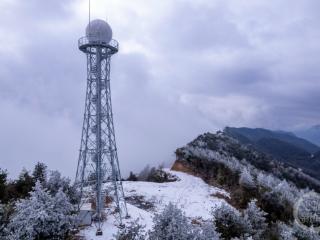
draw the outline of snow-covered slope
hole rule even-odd
[[[136,182],[125,181],[123,184],[125,194],[128,199],[127,205],[130,218],[124,221],[128,222],[138,218],[141,225],[146,225],[147,230],[152,227],[152,218],[155,212],[159,212],[170,202],[174,203],[183,210],[189,219],[206,220],[212,218],[211,211],[222,203],[225,200],[213,196],[216,192],[228,196],[228,193],[218,188],[207,185],[202,179],[181,172],[166,170],[179,178],[179,181],[166,183]],[[89,227],[81,231],[81,235],[89,240],[94,239],[102,239],[106,240],[113,239],[113,235],[118,231],[117,225],[119,225],[111,214],[103,225],[103,236],[95,236],[95,226]]]

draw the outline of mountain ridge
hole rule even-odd
[[[298,169],[300,169],[307,174],[320,180],[319,172],[320,170],[320,148],[316,145],[302,138],[298,137],[293,133],[281,131],[275,131],[259,128],[238,128],[226,127],[224,131],[227,135],[236,139],[241,143],[247,146],[264,153],[270,156],[276,160]]]

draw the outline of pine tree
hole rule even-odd
[[[27,196],[34,186],[35,183],[33,178],[26,169],[23,169],[20,174],[18,179],[14,184],[13,195],[14,195],[13,197],[17,199],[21,198],[25,198]]]
[[[303,228],[300,226],[296,224],[294,224],[293,227],[294,236],[298,239],[305,240],[319,240],[320,238],[320,237],[319,233],[315,231],[312,227],[310,228]]]
[[[195,237],[194,239],[197,240],[218,240],[220,239],[220,235],[216,230],[216,228],[214,224],[212,223],[204,223],[201,227],[197,232],[194,231],[196,236]]]
[[[285,224],[281,222],[279,222],[278,225],[278,235],[280,236],[278,236],[280,240],[290,240],[295,239],[294,232],[292,227]]]
[[[131,170],[129,176],[127,179],[127,181],[138,181],[138,178]]]
[[[0,167],[0,201],[4,201],[6,200],[7,192],[7,173],[4,169],[3,171]]]
[[[249,235],[250,231],[250,223],[245,219],[244,219],[239,211],[227,204],[223,203],[221,206],[213,211],[214,222],[218,232],[221,233],[222,238],[229,239],[239,237],[246,237]]]
[[[171,203],[169,203],[160,214],[155,214],[153,221],[154,225],[152,229],[149,233],[149,239],[152,240],[189,240],[194,239],[194,235],[192,231],[192,227],[188,220],[181,210]]]
[[[248,207],[245,209],[244,214],[244,218],[246,222],[250,223],[251,233],[253,237],[253,239],[258,240],[262,237],[268,226],[266,222],[266,217],[267,213],[266,213],[259,208],[256,204],[257,200],[252,200],[252,201],[248,203]]]
[[[11,218],[7,229],[10,231],[10,237],[14,239],[51,239],[54,237],[61,237],[65,236],[72,223],[72,207],[64,193],[60,191],[53,197],[45,190],[39,182],[37,182],[31,193],[29,198],[18,201],[15,207],[15,212]]]
[[[250,189],[255,188],[255,183],[253,178],[251,174],[247,168],[244,168],[241,173],[239,181],[239,184],[244,187]]]
[[[0,201],[0,237],[1,237],[5,227],[5,208],[3,203],[2,205]]]
[[[79,193],[78,193],[76,188],[75,187],[70,185],[70,179],[66,178],[67,177],[62,177],[60,172],[58,171],[51,171],[49,175],[49,177],[45,185],[45,186],[52,195],[56,194],[59,190],[60,188],[69,198],[71,203],[76,204],[79,199]]]
[[[62,236],[66,235],[68,231],[72,228],[72,225],[74,220],[74,216],[72,215],[73,209],[73,207],[65,193],[60,188],[57,193],[52,199],[53,204],[52,211],[53,209],[52,219],[54,223],[57,223],[52,226],[53,227],[55,232],[58,233],[58,236]]]
[[[69,187],[70,183],[70,181],[68,178],[62,177],[60,172],[58,171],[51,171],[49,175],[49,177],[46,184],[45,185],[51,194],[56,194],[61,188],[65,193]]]
[[[41,183],[45,183],[46,182],[47,174],[47,166],[43,163],[38,162],[35,166],[35,167],[32,174],[33,177],[35,182],[38,181]]]

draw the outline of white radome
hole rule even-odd
[[[95,41],[105,42],[108,43],[111,41],[112,37],[112,30],[110,26],[106,21],[100,19],[96,19],[91,21],[90,22],[86,28],[86,36],[90,38],[94,38]]]

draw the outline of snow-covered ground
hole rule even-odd
[[[174,203],[184,211],[187,217],[191,219],[201,219],[206,220],[212,218],[211,213],[212,209],[220,205],[224,200],[212,196],[212,194],[219,193],[228,196],[228,193],[218,188],[207,185],[202,179],[181,172],[166,170],[179,178],[179,181],[166,183],[136,182],[125,181],[123,184],[125,196],[129,198],[127,202],[127,206],[130,217],[130,219],[126,219],[125,222],[129,222],[139,218],[139,223],[146,226],[147,231],[152,227],[152,218],[155,212],[159,212],[170,202]],[[116,219],[111,214],[103,225],[103,236],[96,236],[95,233],[96,229],[94,225],[81,231],[81,235],[85,237],[86,240],[99,239],[109,240],[113,239],[113,235],[118,231]],[[143,207],[143,205],[135,203],[131,199],[138,199],[136,198],[142,199],[142,203],[145,202],[150,207]]]

